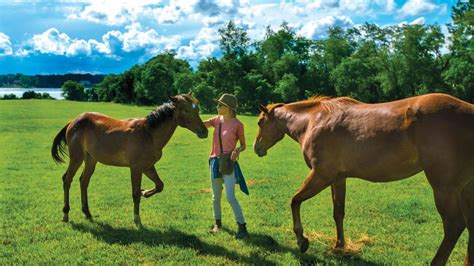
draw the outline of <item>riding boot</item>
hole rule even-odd
[[[238,225],[238,230],[235,236],[238,239],[240,239],[248,237],[248,232],[246,227],[246,223],[243,224],[237,223]]]
[[[215,223],[211,228],[209,232],[212,233],[216,233],[220,232],[221,228],[222,228],[222,224],[220,219],[216,219],[215,222]]]

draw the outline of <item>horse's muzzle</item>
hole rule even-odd
[[[254,152],[260,157],[262,157],[266,155],[267,153],[267,151],[263,149],[257,144],[255,144],[254,147]]]
[[[204,127],[205,128],[199,128],[196,133],[198,134],[196,135],[200,138],[207,138],[208,134],[208,129]]]

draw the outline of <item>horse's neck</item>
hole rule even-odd
[[[175,131],[178,125],[177,124],[173,117],[170,117],[152,129],[151,130],[153,138],[153,142],[155,147],[155,150],[161,152],[161,149],[168,143]]]
[[[300,143],[306,131],[308,124],[309,114],[302,112],[298,112],[290,110],[283,108],[279,108],[274,111],[276,116],[279,120],[281,125],[285,128],[286,132],[285,133],[289,136],[296,141]]]

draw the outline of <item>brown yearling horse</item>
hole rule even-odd
[[[132,188],[132,196],[134,204],[134,221],[139,228],[141,224],[139,213],[140,196],[149,197],[163,190],[164,185],[153,165],[162,157],[162,150],[175,131],[178,125],[196,133],[199,138],[206,138],[208,133],[207,129],[199,116],[198,101],[189,93],[181,95],[170,97],[171,102],[163,104],[144,118],[116,120],[102,114],[89,112],[81,114],[67,124],[55,137],[51,150],[53,159],[57,162],[64,162],[59,153],[64,154],[64,143],[67,144],[70,159],[68,168],[63,176],[64,202],[64,216],[63,221],[68,221],[69,205],[69,189],[75,173],[84,161],[85,166],[80,179],[80,183],[82,203],[82,210],[88,219],[92,218],[88,205],[87,190],[90,179],[98,162],[108,165],[130,167]],[[144,174],[155,183],[155,188],[143,191],[141,189],[142,174]]]
[[[326,97],[320,97],[289,104],[274,104],[266,107],[260,106],[261,112],[258,123],[259,129],[254,145],[254,150],[258,156],[265,156],[268,149],[283,138],[286,134],[299,143],[303,152],[306,164],[311,169],[301,188],[293,195],[291,203],[294,231],[301,252],[305,252],[309,246],[308,239],[304,237],[300,217],[300,206],[302,202],[316,195],[327,187],[331,187],[334,210],[333,215],[336,224],[337,234],[336,247],[341,248],[345,245],[343,225],[346,184],[346,177],[357,177],[373,182],[388,182],[407,178],[423,170],[433,190],[437,209],[442,219],[444,228],[444,238],[432,262],[435,266],[445,264],[459,237],[466,227],[469,233],[468,248],[465,263],[474,264],[474,105],[445,94],[429,94],[386,103],[367,104],[345,97],[331,99]]]

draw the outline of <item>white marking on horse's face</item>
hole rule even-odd
[[[193,103],[192,105],[192,109],[196,109],[197,108],[197,104]]]

